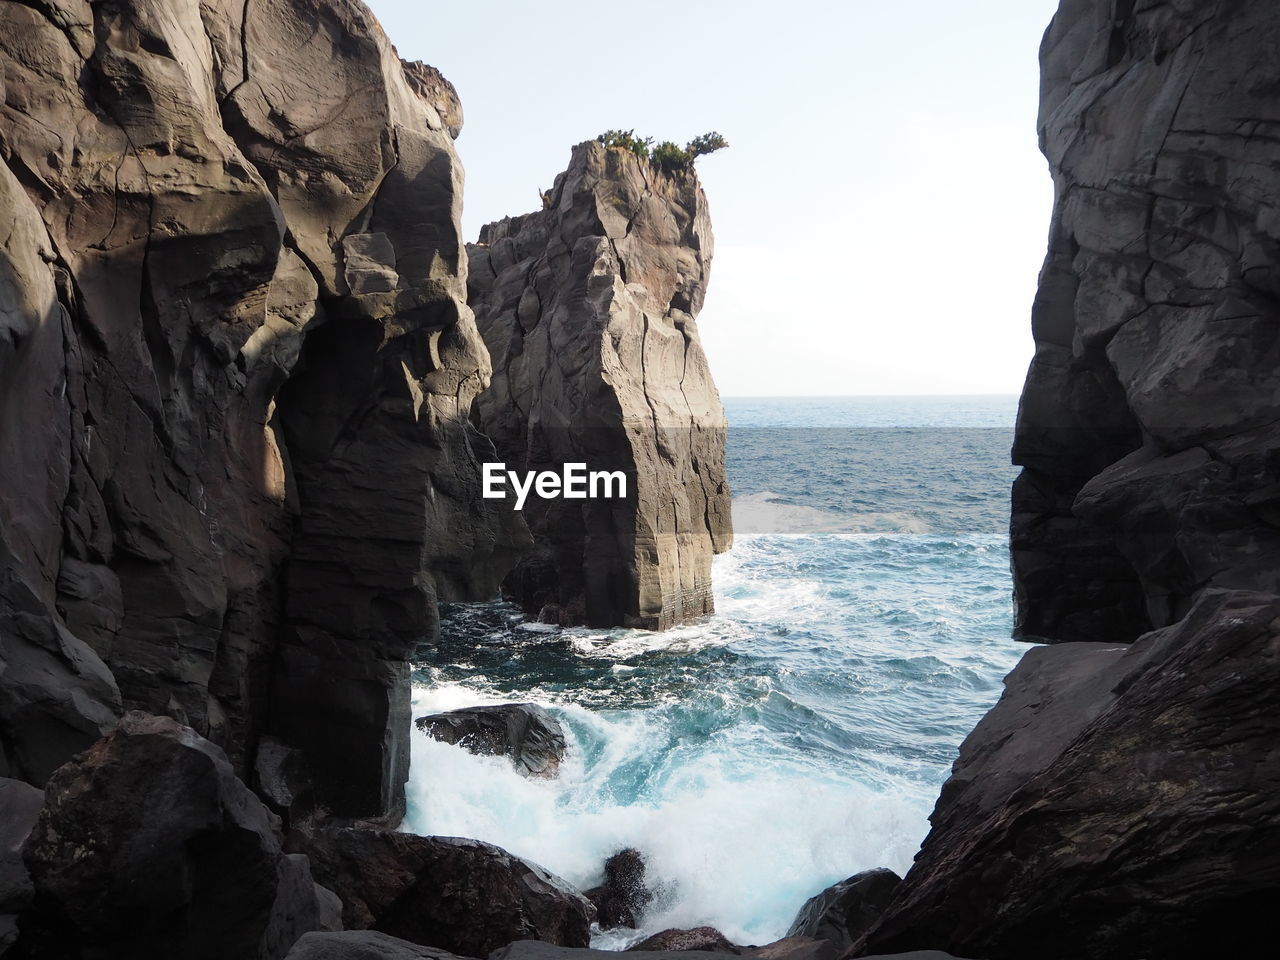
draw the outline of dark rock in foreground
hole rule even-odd
[[[724,469],[725,418],[695,326],[706,293],[713,243],[706,199],[693,170],[667,173],[626,150],[589,142],[575,146],[568,170],[556,178],[544,210],[487,225],[470,252],[469,298],[494,366],[492,387],[476,399],[482,425],[510,470],[560,471],[564,463],[584,463],[588,471],[618,471],[627,478],[625,499],[545,499],[531,496],[523,511],[537,548],[504,583],[529,614],[550,622],[662,629],[712,612],[711,559],[731,546],[730,493]]]
[[[638,850],[627,848],[614,854],[606,861],[604,869],[604,883],[585,892],[585,896],[595,905],[597,912],[597,921],[603,929],[626,927],[634,929],[638,924],[638,918],[653,897],[645,883],[645,861]]]
[[[17,939],[17,915],[29,907],[34,895],[34,887],[21,855],[22,847],[36,823],[44,801],[43,792],[23,782],[10,779],[0,779],[0,956],[4,956]]]
[[[421,836],[384,830],[332,826],[321,828],[304,843],[317,879],[336,892],[342,900],[344,926],[348,929],[374,929],[409,941],[479,958],[516,939],[537,939],[564,946],[587,946],[595,909],[579,892],[548,872],[493,845],[474,840]]]
[[[707,926],[688,929],[678,929],[674,928],[661,931],[628,948],[628,951],[641,952],[707,952],[737,954],[742,953],[742,949],[727,939],[717,928]]]
[[[937,947],[995,960],[1035,957],[1039,960],[1124,960],[1248,956],[1275,936],[1270,907],[1280,895],[1280,756],[1273,727],[1280,712],[1280,596],[1209,590],[1184,621],[1120,649],[1057,647],[1034,650],[1008,678],[1006,695],[967,740],[932,819],[934,827],[887,913],[860,946],[868,952]]]
[[[566,748],[566,739],[563,727],[548,711],[538,705],[526,703],[471,707],[418,718],[416,724],[418,730],[437,740],[461,746],[474,754],[508,756],[518,771],[527,776],[550,779],[556,776]]]
[[[828,940],[804,936],[789,936],[763,946],[743,948],[742,956],[754,957],[760,960],[836,960],[839,951],[834,943]]]
[[[788,932],[787,937],[808,937],[830,941],[841,950],[848,948],[874,925],[890,902],[902,879],[888,869],[876,869],[863,872],[831,886],[810,899],[803,905]]]
[[[455,955],[443,950],[414,943],[374,931],[346,931],[331,933],[310,933],[303,936],[287,956],[287,960],[454,960]]]
[[[116,731],[55,773],[48,784],[44,806],[23,851],[36,893],[35,907],[21,920],[24,957],[64,960],[145,960],[178,956],[187,960],[278,960],[304,932],[337,927],[337,901],[313,882],[306,858],[282,853],[266,808],[235,776],[223,751],[171,719],[129,712]]]

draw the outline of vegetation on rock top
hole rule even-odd
[[[596,141],[607,147],[616,147],[628,150],[668,173],[680,170],[690,170],[698,157],[729,147],[729,142],[720,134],[713,131],[694,138],[682,147],[671,141],[663,141],[655,145],[652,137],[636,137],[634,130],[608,130],[597,137]]]

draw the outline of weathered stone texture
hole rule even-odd
[[[575,147],[568,170],[558,177],[542,211],[488,225],[471,248],[471,303],[494,364],[493,387],[477,400],[481,423],[511,470],[559,470],[564,462],[584,462],[591,470],[621,470],[629,480],[626,499],[530,500],[524,511],[537,548],[508,579],[508,588],[529,613],[550,621],[662,629],[712,611],[710,558],[731,544],[730,495],[724,471],[725,419],[694,324],[705,295],[713,244],[706,199],[692,170],[667,174],[628,151],[589,142]]]
[[[1266,0],[1158,3],[1064,0],[1042,46],[1041,142],[1053,172],[1057,192],[1049,246],[1034,313],[1035,355],[1022,399],[1014,457],[1025,469],[1014,490],[1012,539],[1020,635],[1033,640],[1131,641],[1146,630],[1180,620],[1204,587],[1280,591],[1280,167],[1277,162],[1280,127],[1280,17]]]
[[[435,600],[489,597],[506,569],[507,518],[479,496],[478,462],[493,453],[468,421],[471,402],[489,380],[488,358],[465,302],[466,267],[459,232],[462,173],[451,141],[462,115],[449,85],[427,67],[404,68],[370,12],[357,0],[54,0],[0,3],[0,205],[10,226],[0,241],[0,705],[0,771],[36,782],[107,729],[123,705],[171,715],[227,748],[242,774],[251,768],[258,735],[269,731],[305,755],[322,799],[336,812],[393,813],[401,801],[410,720],[404,657],[436,628]]]

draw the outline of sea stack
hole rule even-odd
[[[469,301],[493,362],[493,384],[476,403],[481,425],[510,469],[557,471],[564,462],[584,462],[589,470],[619,471],[627,478],[627,497],[616,499],[532,499],[523,511],[536,546],[507,579],[507,590],[532,615],[558,623],[662,629],[712,612],[711,558],[731,545],[730,494],[724,471],[725,417],[694,322],[706,293],[713,241],[706,199],[692,166],[670,170],[623,147],[587,141],[574,148],[568,170],[558,176],[540,211],[487,225],[470,251]]]

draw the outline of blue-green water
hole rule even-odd
[[[737,942],[765,943],[782,935],[804,899],[838,879],[878,865],[904,872],[927,830],[927,817],[962,739],[999,695],[1001,680],[1025,648],[1008,639],[1011,611],[1006,536],[1014,398],[729,399],[728,470],[734,493],[735,547],[714,565],[718,613],[705,621],[662,633],[557,628],[522,623],[515,608],[499,603],[456,608],[448,614],[439,648],[423,651],[416,690],[416,714],[480,703],[533,700],[556,712],[571,733],[571,751],[557,781],[522,780],[503,760],[485,758],[415,735],[408,830],[475,837],[499,844],[585,887],[598,881],[603,859],[625,845],[640,848],[661,891],[639,934],[674,926],[715,925]],[[598,936],[600,946],[622,946],[638,934]]]

